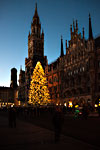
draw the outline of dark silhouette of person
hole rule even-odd
[[[82,114],[83,112],[83,118],[86,119],[88,118],[89,111],[87,105],[83,105]]]
[[[9,119],[8,117],[9,121],[9,127],[14,128],[12,127],[16,127],[16,109],[13,107],[14,108],[10,107],[9,110]]]
[[[14,106],[13,109],[13,125],[16,129],[16,110]]]
[[[11,127],[12,129],[13,125],[13,111],[11,107],[9,109],[9,115],[8,113],[9,117],[8,115],[9,123],[9,127]]]
[[[55,110],[54,117],[53,115],[53,120],[55,135],[55,143],[59,142],[62,128],[63,120],[64,120],[62,111],[60,107],[58,105]]]

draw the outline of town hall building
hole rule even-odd
[[[30,86],[31,77],[34,69],[36,65],[37,61],[40,61],[45,71],[46,76],[48,81],[48,90],[49,88],[51,102],[55,104],[62,104],[66,103],[68,106],[69,102],[70,102],[74,104],[78,103],[79,105],[83,105],[84,103],[88,103],[92,105],[93,105],[99,100],[100,92],[100,37],[94,38],[92,28],[91,17],[89,13],[89,33],[87,41],[85,38],[85,34],[84,27],[82,33],[83,34],[79,33],[77,20],[73,21],[73,25],[70,26],[70,34],[71,38],[70,41],[66,41],[66,54],[64,54],[63,45],[63,40],[61,36],[61,53],[59,57],[52,63],[48,65],[47,56],[44,56],[44,33],[42,29],[41,30],[41,25],[37,9],[37,5],[36,4],[35,12],[33,18],[33,20],[31,26],[31,32],[29,32],[28,39],[28,56],[25,60],[25,72],[21,67],[20,71],[19,78],[18,97],[18,101],[19,100],[24,103],[24,102],[28,103],[28,93]]]

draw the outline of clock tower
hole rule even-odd
[[[35,67],[37,62],[40,61],[43,67],[44,68],[45,68],[47,60],[46,56],[44,56],[44,34],[43,29],[41,33],[41,25],[37,10],[37,5],[36,3],[35,11],[31,25],[31,34],[29,31],[28,40],[28,58],[25,58],[25,72],[26,84],[25,88],[26,86],[26,98],[28,101],[28,92],[30,84],[31,78],[31,76]]]

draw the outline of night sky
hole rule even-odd
[[[11,68],[15,67],[18,71],[18,77],[19,79],[19,75],[20,65],[22,65],[22,69],[25,70],[25,58],[28,57],[28,34],[30,30],[31,32],[31,24],[35,9],[35,3],[37,2],[38,13],[40,18],[41,26],[43,28],[44,32],[44,55],[46,55],[48,59],[49,64],[50,63],[58,58],[60,54],[60,50],[61,44],[60,46],[61,34],[63,38],[64,50],[65,53],[65,40],[70,40],[70,25],[73,24],[73,19],[76,20],[77,18],[78,22],[79,33],[81,32],[82,34],[82,29],[84,26],[85,30],[85,38],[88,39],[88,22],[89,14],[90,12],[92,22],[93,34],[94,38],[100,35],[100,0],[0,0],[0,86],[10,86],[10,79],[11,71],[10,73]]]

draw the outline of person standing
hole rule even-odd
[[[58,105],[55,110],[55,112],[53,117],[53,121],[55,136],[55,143],[59,142],[60,141],[60,137],[62,129],[63,122],[64,120],[62,111],[60,107]]]
[[[14,106],[13,109],[13,125],[16,129],[16,110]]]
[[[8,114],[9,126],[10,127],[12,128],[13,126],[13,112],[11,106],[8,110]]]

